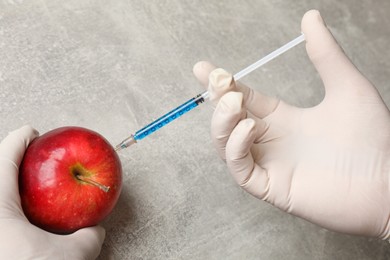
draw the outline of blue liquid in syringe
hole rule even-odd
[[[174,109],[141,129],[136,132],[133,137],[136,141],[140,140],[146,137],[161,128],[167,124],[183,115],[199,105],[199,104],[204,102],[205,98],[204,93],[200,94],[193,98],[189,100],[180,106]]]

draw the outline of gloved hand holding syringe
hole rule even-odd
[[[208,91],[206,91],[192,98],[183,104],[172,110],[151,123],[131,135],[116,146],[115,150],[118,151],[128,147],[140,140],[153,133],[164,126],[196,107],[200,104],[207,100],[209,95]],[[252,64],[247,67],[234,75],[234,80],[237,81],[268,62],[285,52],[294,47],[305,40],[303,33],[301,35],[274,51]]]

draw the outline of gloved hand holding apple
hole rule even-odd
[[[38,137],[38,132],[28,125],[9,134],[0,145],[0,215],[0,255],[2,259],[56,259],[60,257],[64,259],[94,259],[99,255],[105,235],[104,229],[97,225],[113,208],[118,198],[121,188],[121,165],[115,152],[106,140],[95,132],[86,129],[70,127],[57,129]],[[66,235],[60,235],[51,232],[63,233],[73,233]],[[21,188],[19,197],[19,183]],[[18,178],[20,164],[20,174]]]

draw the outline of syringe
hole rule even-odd
[[[164,126],[188,112],[202,103],[207,100],[209,95],[208,91],[204,91],[206,92],[201,93],[174,109],[139,130],[125,139],[119,144],[115,148],[116,151],[126,148],[136,143],[140,140],[148,136]],[[270,53],[256,62],[250,65],[237,73],[233,76],[235,81],[237,81],[268,62],[304,41],[304,34],[301,35],[274,51]]]

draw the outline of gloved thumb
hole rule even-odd
[[[69,235],[63,236],[58,236],[59,240],[55,242],[62,243],[57,246],[62,246],[64,250],[67,254],[67,259],[96,259],[100,253],[102,245],[104,241],[105,237],[105,231],[103,227],[99,226],[90,227],[81,229]]]
[[[326,95],[339,95],[342,93],[349,95],[351,91],[356,93],[358,87],[371,85],[361,74],[345,54],[344,52],[326,26],[318,10],[310,10],[303,16],[301,25],[302,31],[305,35],[307,54],[320,75],[323,81],[326,91]],[[363,82],[368,84],[360,84]]]
[[[268,127],[266,122],[262,120],[256,120],[249,118],[239,122],[232,132],[226,146],[226,159],[227,165],[233,177],[239,185],[251,194],[261,199],[266,197],[268,190],[269,179],[265,169],[264,169],[254,161],[251,151],[251,147],[256,143],[260,142],[262,137],[266,134]]]
[[[4,216],[5,215],[10,214],[22,216],[23,215],[20,204],[20,199],[18,185],[18,174],[19,166],[28,145],[38,134],[38,132],[30,126],[25,126],[12,132],[1,142],[0,147],[0,210],[0,214]]]
[[[196,63],[193,68],[193,72],[195,76],[198,80],[203,86],[203,87],[207,89],[209,84],[209,76],[212,71],[216,69],[216,66],[207,61],[200,61]]]
[[[13,163],[17,167],[19,166],[22,159],[25,151],[29,144],[38,134],[38,133],[35,129],[28,125],[26,125],[12,132],[1,142],[0,147],[0,158],[3,160],[7,160]]]

